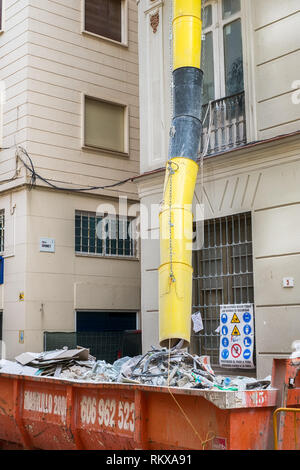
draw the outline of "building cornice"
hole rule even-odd
[[[208,163],[211,162],[218,163],[222,166],[229,163],[229,159],[231,156],[230,163],[231,163],[240,157],[247,157],[254,154],[261,156],[261,152],[279,145],[284,145],[300,140],[300,130],[289,134],[285,134],[268,139],[249,143],[243,146],[232,149],[204,157],[204,161]],[[156,169],[151,170],[133,178],[136,183],[145,182],[165,171],[165,167],[161,167]],[[200,157],[197,161],[200,162]],[[300,146],[299,148],[299,154],[300,152]]]

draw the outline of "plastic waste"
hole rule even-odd
[[[260,389],[265,389],[269,387],[271,383],[271,380],[263,380],[255,382],[246,384],[246,390],[251,390],[259,388]]]
[[[132,358],[127,356],[122,358],[121,358],[117,360],[113,363],[113,367],[120,372],[124,364],[125,364],[131,360]]]
[[[209,380],[205,377],[202,375],[197,375],[194,373],[191,374],[195,380],[196,384],[202,384],[200,385],[204,388],[212,388],[213,386],[213,382]]]
[[[293,359],[300,358],[300,340],[297,340],[292,343],[292,349],[296,350],[291,354],[290,358]]]
[[[214,385],[214,387],[220,390],[227,391],[237,391],[239,390],[238,387],[229,387],[218,385]]]

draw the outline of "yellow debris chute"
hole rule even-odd
[[[161,265],[159,269],[159,340],[162,347],[173,347],[183,340],[182,347],[186,347],[190,343],[191,329],[192,283],[192,241],[193,227],[192,204],[198,171],[197,161],[202,130],[201,118],[203,73],[200,68],[201,62],[201,43],[202,35],[201,0],[174,0],[173,39],[173,69],[174,111],[170,134],[170,140],[169,159],[167,163],[163,205],[160,215]]]

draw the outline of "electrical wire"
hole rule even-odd
[[[58,186],[36,172],[33,162],[31,158],[26,149],[19,145],[17,148],[18,157],[23,164],[26,169],[31,173],[31,183],[30,181],[31,189],[36,183],[37,178],[42,181],[46,184],[54,189],[61,191],[82,192],[88,191],[99,190],[111,189],[127,183],[133,181],[134,177],[130,177],[126,179],[107,185],[99,186],[95,186],[80,188],[71,188],[62,186]],[[21,156],[19,152],[26,156],[29,161],[30,165],[25,162]]]
[[[94,186],[79,188],[72,188],[63,186],[59,186],[50,181],[38,173],[36,171],[32,160],[26,149],[19,144],[16,148],[16,154],[17,158],[21,161],[25,168],[29,171],[31,175],[30,184],[30,190],[36,185],[37,178],[42,181],[50,187],[56,190],[63,191],[67,191],[71,192],[78,193],[89,191],[99,190],[112,189],[125,184],[129,182],[133,182],[135,177],[133,176],[108,185],[98,186]],[[210,100],[203,122],[205,122],[209,112],[209,123],[208,127],[206,147],[202,154],[199,152],[202,160],[204,156],[206,156],[210,139],[212,121],[211,102]],[[18,173],[16,168],[14,176],[10,178],[4,180],[0,180],[0,185],[14,181],[18,178]],[[20,152],[29,160],[29,164],[25,162],[23,158],[21,157]],[[8,150],[15,147],[16,146],[10,147],[1,148],[0,150]]]

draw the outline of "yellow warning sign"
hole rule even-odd
[[[238,328],[237,327],[236,325],[233,330],[231,335],[234,336],[240,336],[240,333]]]
[[[231,323],[240,323],[240,321],[237,315],[236,316],[236,312],[233,316],[232,321],[231,319]]]

